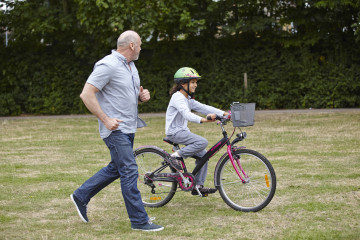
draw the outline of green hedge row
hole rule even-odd
[[[248,102],[255,102],[258,109],[289,109],[312,108],[343,108],[360,106],[360,62],[358,58],[360,51],[350,48],[346,50],[347,58],[339,59],[335,51],[326,49],[286,48],[276,45],[265,45],[260,42],[248,43],[233,39],[228,39],[213,41],[207,41],[203,39],[159,44],[154,48],[141,56],[143,60],[138,63],[144,85],[152,90],[152,104],[142,106],[142,111],[165,111],[169,100],[168,91],[172,84],[172,78],[178,67],[187,66],[195,68],[203,78],[199,82],[196,97],[199,101],[226,109],[232,101]],[[244,72],[247,76],[247,88],[244,87]]]
[[[62,55],[54,55],[51,51],[50,53],[44,49],[40,49],[36,52],[29,52],[15,51],[10,48],[2,58],[2,67],[0,89],[1,87],[0,100],[0,115],[39,114],[69,114],[84,113],[86,110],[80,100],[79,95],[89,70],[88,64],[83,65],[72,56]]]
[[[178,68],[185,66],[194,67],[204,78],[199,81],[196,97],[199,101],[221,108],[226,109],[232,101],[249,102],[256,102],[258,109],[339,108],[360,107],[360,51],[349,46],[346,50],[342,47],[341,52],[331,49],[324,49],[320,47],[308,48],[285,48],[279,45],[267,45],[259,41],[250,43],[242,42],[237,39],[208,40],[196,38],[184,41],[166,42],[160,42],[155,45],[144,45],[140,57],[136,64],[144,87],[150,90],[152,98],[151,104],[141,104],[140,112],[156,112],[165,111],[169,100],[168,92],[173,83],[172,77]],[[44,46],[39,46],[33,49],[0,48],[1,76],[0,89],[0,116],[27,114],[78,114],[88,112],[79,97],[82,88],[95,63],[101,56],[96,59],[81,59],[70,51],[64,52]],[[244,73],[247,73],[247,89],[244,88]],[[103,56],[110,52],[110,48],[102,52]]]

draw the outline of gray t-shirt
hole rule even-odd
[[[113,49],[111,54],[106,56],[95,64],[93,71],[87,80],[88,83],[96,87],[99,91],[96,96],[101,108],[105,114],[111,118],[117,118],[123,121],[119,125],[117,130],[121,130],[124,133],[135,133],[136,131],[138,119],[138,100],[140,84],[140,80],[137,68],[133,62],[130,62],[131,70],[128,65],[125,57]],[[99,119],[99,129],[101,138],[107,138],[111,133]]]

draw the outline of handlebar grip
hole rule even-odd
[[[222,120],[222,116],[218,115],[216,115],[215,120]],[[206,118],[207,120],[211,120],[213,119],[209,116],[207,116]]]

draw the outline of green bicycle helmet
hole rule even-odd
[[[175,73],[174,78],[175,83],[179,83],[181,82],[186,83],[190,81],[192,79],[200,79],[201,77],[195,69],[188,67],[182,67]]]

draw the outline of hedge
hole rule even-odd
[[[139,107],[141,112],[165,112],[169,99],[168,92],[173,83],[173,76],[177,69],[184,66],[194,67],[203,77],[199,82],[195,98],[200,101],[226,110],[232,101],[247,102],[255,102],[258,109],[291,109],[314,108],[347,108],[360,106],[360,50],[349,46],[340,51],[319,46],[311,48],[298,47],[286,48],[278,44],[267,44],[262,41],[246,42],[233,38],[211,40],[196,38],[183,41],[163,42],[143,44],[140,58],[136,63],[143,86],[151,91],[151,104],[143,104]],[[92,69],[95,62],[110,52],[111,46],[96,57],[86,59],[78,56],[71,51],[64,52],[50,46],[37,45],[27,50],[14,47],[0,48],[1,71],[0,116],[27,114],[80,114],[88,112],[79,96],[85,82]],[[247,73],[247,88],[244,87],[244,73]]]

